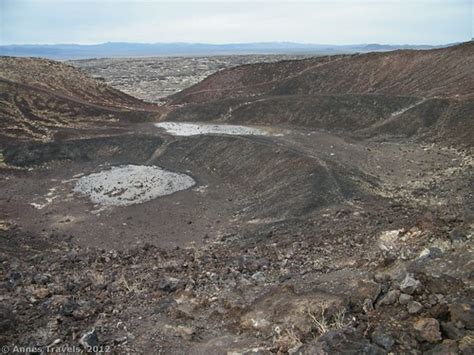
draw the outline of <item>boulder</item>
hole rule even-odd
[[[442,322],[441,325],[441,329],[443,334],[447,337],[454,340],[458,340],[462,338],[465,334],[465,330],[457,328],[453,322]]]
[[[398,290],[391,290],[384,296],[381,299],[378,303],[378,306],[385,305],[390,305],[396,303],[400,295],[400,291]]]
[[[413,296],[407,294],[401,293],[398,300],[401,305],[406,305],[412,301],[413,300]]]
[[[423,305],[418,302],[414,301],[410,301],[407,306],[407,310],[409,314],[415,314],[419,313],[423,309]]]
[[[438,343],[441,339],[441,335],[440,328],[439,324],[437,320],[433,318],[422,318],[415,322],[414,327],[415,331],[417,335],[420,340],[429,342],[430,343]]]
[[[400,285],[400,289],[402,292],[410,295],[421,290],[421,282],[415,279],[412,275],[408,274],[407,274],[405,278],[403,280]]]
[[[395,342],[394,338],[386,331],[384,327],[379,325],[374,331],[371,335],[371,338],[372,342],[380,346],[386,350],[387,351],[391,351],[393,346]]]
[[[185,283],[181,280],[180,279],[168,276],[164,276],[159,279],[158,284],[158,289],[159,289],[166,292],[173,292],[181,288],[185,288]]]

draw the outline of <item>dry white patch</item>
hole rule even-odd
[[[234,135],[270,135],[269,131],[260,128],[256,128],[236,125],[214,124],[194,123],[167,122],[155,123],[156,127],[165,129],[170,134],[178,136],[187,136],[211,134]]]
[[[127,165],[113,168],[79,178],[74,188],[74,191],[88,196],[93,203],[104,206],[127,206],[142,203],[163,196],[192,187],[195,183],[194,179],[188,175],[171,172],[156,166]]]
[[[55,199],[59,197],[58,195],[55,195],[56,188],[54,186],[52,189],[51,187],[45,197],[46,202],[44,203],[33,203],[35,202],[30,203],[30,205],[37,209],[41,210],[42,209],[50,205]]]
[[[45,206],[46,208],[46,204],[32,203],[29,204],[35,208],[35,209],[39,209],[40,210],[44,208]]]
[[[208,185],[202,185],[200,186],[199,186],[193,189],[193,191],[200,192],[198,193],[202,193],[206,192],[207,188],[208,190]]]
[[[391,116],[394,117],[401,115],[411,109],[422,104],[423,103],[427,100],[426,98],[422,98],[422,99],[415,103],[407,106],[399,110],[392,113]]]
[[[279,218],[265,218],[261,219],[259,218],[255,218],[257,219],[253,219],[246,222],[249,224],[266,224],[277,223],[282,221],[285,219]]]

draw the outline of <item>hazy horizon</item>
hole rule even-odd
[[[108,43],[138,43],[142,44],[171,43],[232,44],[253,43],[286,42],[306,44],[352,45],[356,44],[417,45],[441,45],[471,40],[473,31],[473,6],[470,0],[454,0],[447,2],[439,0],[400,0],[396,1],[354,0],[324,1],[320,0],[291,2],[262,0],[252,1],[223,0],[219,1],[178,0],[174,2],[142,0],[81,0],[62,1],[54,0],[0,0],[0,45],[34,45],[75,44],[88,45]]]
[[[249,42],[225,42],[221,43],[199,42],[185,42],[181,41],[169,42],[140,42],[118,41],[113,41],[90,43],[66,42],[56,43],[2,43],[1,46],[50,46],[97,46],[109,44],[127,44],[150,45],[197,45],[222,46],[231,45],[277,44],[289,44],[306,46],[311,46],[315,45],[320,46],[344,47],[353,46],[374,45],[389,46],[429,46],[434,47],[441,46],[454,45],[460,43],[469,42],[470,40],[458,41],[446,43],[440,43],[436,44],[430,43],[421,43],[417,44],[411,43],[394,43],[372,42],[350,43],[345,44],[333,43],[319,43],[284,41]]]

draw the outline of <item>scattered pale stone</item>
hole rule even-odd
[[[419,258],[429,257],[431,254],[431,250],[426,248],[422,250],[419,255]]]
[[[33,291],[33,296],[38,299],[44,299],[50,296],[51,294],[50,290],[47,288],[38,288]]]
[[[181,338],[188,341],[192,341],[195,335],[195,329],[192,327],[178,326],[176,329],[177,332]]]
[[[383,232],[379,237],[379,248],[383,251],[387,252],[392,251],[398,249],[397,242],[399,238],[400,233],[404,230],[403,229],[400,229],[396,230],[392,230]]]
[[[459,350],[460,350],[462,354],[473,354],[474,352],[474,335],[467,335],[460,340],[458,346],[459,344]]]
[[[265,276],[263,272],[260,271],[255,273],[251,276],[252,278],[252,279],[258,282],[264,282],[265,280]]]

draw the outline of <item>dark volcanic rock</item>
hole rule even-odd
[[[462,338],[465,335],[465,331],[463,329],[459,329],[453,322],[441,322],[441,330],[443,334],[447,337],[451,339],[458,340]]]
[[[455,323],[455,324],[459,324],[466,328],[470,330],[474,330],[474,308],[472,303],[455,303],[450,305],[449,310],[451,318],[451,321]]]
[[[454,355],[459,354],[459,350],[456,341],[455,341],[447,339],[442,342],[442,343],[435,346],[431,349],[425,352],[424,353],[424,354],[431,355]]]
[[[181,288],[185,288],[185,282],[177,278],[172,277],[168,276],[164,276],[159,279],[158,284],[158,288],[166,292],[173,292]]]
[[[386,354],[386,351],[380,347],[367,341],[354,333],[353,329],[342,329],[337,331],[331,331],[324,334],[318,339],[316,343],[305,346],[301,351],[302,354],[325,354],[346,353],[379,355]]]
[[[412,301],[407,304],[407,309],[409,314],[415,314],[420,313],[423,308],[423,305],[416,301]]]
[[[373,332],[371,336],[372,341],[383,348],[387,351],[391,351],[393,346],[395,342],[394,338],[385,330],[383,326],[379,325]]]
[[[16,324],[16,320],[14,315],[11,309],[3,305],[0,305],[0,329],[3,333],[7,331],[15,328]]]
[[[426,341],[432,343],[438,343],[441,339],[441,335],[438,320],[431,318],[422,318],[414,323],[414,328],[420,340]]]
[[[68,298],[61,304],[60,309],[60,314],[64,316],[72,316],[74,311],[79,308],[79,304],[72,298]]]
[[[421,290],[421,282],[415,279],[412,275],[408,274],[407,274],[405,278],[403,280],[400,285],[400,290],[405,293],[410,294],[410,295]]]

